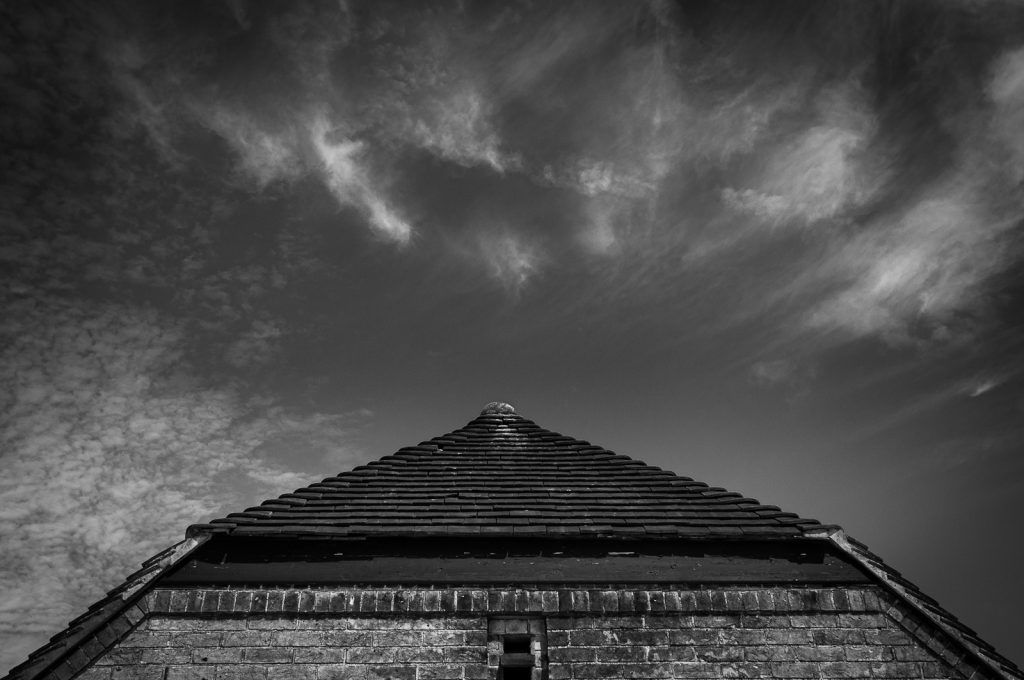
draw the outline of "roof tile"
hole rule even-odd
[[[365,464],[238,513],[190,528],[190,533],[224,533],[244,535],[342,535],[353,536],[396,535],[442,536],[456,534],[518,535],[579,534],[619,537],[665,536],[706,538],[789,537],[817,527],[817,523],[717,487],[710,486],[583,441],[547,430],[514,413],[487,413],[454,431]]]

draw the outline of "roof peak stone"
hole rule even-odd
[[[480,413],[480,415],[488,415],[499,414],[506,415],[515,414],[515,408],[511,404],[504,402],[499,402],[495,401],[487,404]]]

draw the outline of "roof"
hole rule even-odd
[[[227,517],[189,527],[187,540],[151,558],[136,572],[8,674],[4,680],[33,680],[44,677],[65,680],[87,665],[142,619],[141,599],[210,537],[336,538],[398,536],[504,536],[695,540],[821,540],[846,554],[919,619],[905,623],[939,641],[943,648],[957,650],[947,661],[972,659],[988,670],[987,677],[1021,680],[1024,673],[883,561],[837,527],[802,518],[737,494],[668,472],[582,441],[541,428],[505,404],[494,403],[462,428]],[[903,618],[903,612],[893,609],[889,615]]]
[[[822,530],[820,523],[644,463],[581,440],[550,431],[517,414],[507,404],[493,404],[463,427],[243,511],[190,528],[190,535],[211,533],[244,536],[449,536],[454,535],[722,539],[773,539],[797,537],[812,529]]]

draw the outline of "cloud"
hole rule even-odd
[[[818,119],[792,141],[782,145],[770,153],[755,181],[756,188],[736,189],[730,186],[722,190],[722,197],[726,205],[768,223],[786,222],[810,223],[840,215],[843,211],[861,204],[871,196],[885,179],[877,166],[864,166],[863,157],[876,127],[874,117],[862,99],[863,94],[854,82],[828,88],[817,98]]]
[[[477,252],[486,266],[490,275],[511,291],[518,293],[539,270],[541,256],[539,248],[531,244],[522,237],[508,230],[495,229],[483,231],[479,234],[477,244],[478,248]]]
[[[273,404],[246,399],[233,389],[206,385],[191,368],[185,350],[188,338],[185,326],[148,309],[35,296],[10,304],[1,326],[4,348],[0,362],[0,383],[5,387],[0,407],[0,442],[5,473],[0,483],[0,635],[20,636],[20,647],[6,645],[0,665],[12,665],[135,568],[140,561],[180,538],[187,525],[290,490],[309,481],[313,466],[294,457],[302,454],[322,463],[316,472],[327,473],[325,454],[331,450],[331,469],[349,467],[363,457],[348,436],[364,415],[291,413]],[[273,443],[286,435],[293,450],[287,454]]]
[[[207,110],[197,113],[197,117],[227,142],[237,156],[240,173],[255,182],[259,190],[276,181],[293,182],[302,176],[304,169],[298,141],[293,130],[287,128],[281,131],[271,131],[257,124],[250,116],[224,105],[212,105]]]
[[[1005,146],[1005,150],[1009,157],[1011,176],[1018,182],[1024,180],[1024,46],[1005,53],[995,61],[988,87],[988,94],[993,104],[992,126],[995,137]]]
[[[854,336],[876,335],[896,344],[918,339],[951,340],[971,331],[960,326],[963,311],[981,313],[986,283],[1009,264],[1011,253],[1004,245],[1003,236],[1014,227],[1016,220],[992,213],[977,186],[979,175],[965,171],[936,186],[899,214],[841,244],[825,266],[831,274],[848,281],[842,289],[816,306],[805,319],[808,326],[821,329],[835,329]]]
[[[408,244],[413,228],[388,204],[361,161],[366,148],[365,143],[342,137],[323,114],[313,117],[310,127],[311,139],[321,164],[321,170],[325,183],[341,206],[355,206],[368,218],[370,225],[379,236],[400,245]]]
[[[500,138],[490,121],[491,103],[487,101],[482,92],[470,83],[465,83],[424,102],[411,102],[405,108],[403,136],[412,143],[446,160],[465,166],[485,165],[499,173],[518,167],[519,159],[502,151]]]

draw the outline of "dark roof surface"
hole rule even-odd
[[[226,533],[250,536],[518,536],[674,538],[798,538],[810,529],[822,530],[822,525],[738,494],[709,486],[582,441],[541,428],[503,404],[492,404],[464,427],[256,506],[189,529],[193,533]]]

